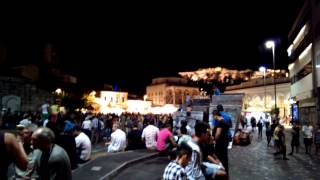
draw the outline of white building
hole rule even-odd
[[[159,78],[155,78],[152,80],[152,84],[147,86],[146,91],[148,100],[151,100],[153,105],[160,106],[167,104],[175,104],[173,105],[185,104],[186,96],[188,95],[191,97],[196,96],[200,94],[199,88],[197,87],[192,86],[188,85],[188,81],[186,79],[175,77],[163,77]]]
[[[319,90],[320,82],[319,84],[320,76],[319,70],[320,66],[320,45],[319,41],[320,37],[320,3],[316,0],[306,0],[293,25],[288,37],[290,45],[288,48],[288,55],[292,62],[288,67],[290,73],[291,87],[290,89],[292,98],[296,101],[293,105],[295,113],[294,114],[294,118],[299,119],[301,122],[310,121],[317,124],[317,111],[319,114],[319,100],[316,98],[320,91]]]
[[[105,107],[112,108],[119,108],[126,109],[128,105],[128,93],[126,92],[105,91],[101,91],[100,94],[100,98],[97,98],[97,102],[101,105],[102,108],[107,108]]]
[[[239,85],[230,86],[226,87],[225,93],[243,93],[245,94],[243,102],[244,111],[247,112],[253,113],[266,112],[270,112],[275,106],[274,86],[273,82],[273,78],[266,78],[265,81],[262,77],[261,79],[257,79],[242,83]],[[277,106],[279,109],[281,118],[291,115],[290,104],[289,100],[290,98],[290,83],[288,78],[279,78],[275,80],[276,86]]]

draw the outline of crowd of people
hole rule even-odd
[[[84,114],[77,112],[73,112],[67,113],[56,104],[50,105],[46,103],[40,107],[40,112],[33,112],[17,113],[13,114],[9,111],[3,112],[0,117],[0,125],[2,130],[0,136],[1,154],[8,158],[0,164],[0,179],[7,179],[6,175],[8,167],[14,169],[8,178],[19,179],[71,179],[71,171],[80,165],[91,160],[92,147],[94,144],[106,142],[106,151],[112,153],[127,150],[142,149],[147,148],[150,140],[150,131],[147,129],[143,131],[144,127],[148,127],[155,125],[156,138],[163,138],[160,140],[156,139],[157,143],[163,141],[164,144],[158,143],[156,147],[159,151],[165,151],[166,148],[165,143],[167,137],[173,138],[171,133],[166,129],[172,127],[172,117],[169,115],[158,115],[150,114],[144,115],[138,114],[124,113],[120,115],[112,114],[96,114],[90,111]],[[9,166],[13,162],[14,166]]]
[[[176,179],[228,179],[228,147],[230,140],[230,129],[232,125],[231,117],[228,113],[224,112],[222,105],[218,105],[216,110],[213,111],[213,116],[212,121],[208,122],[204,121],[197,121],[194,127],[194,130],[188,131],[187,129],[191,127],[185,121],[181,122],[181,126],[177,135],[174,137],[177,147],[169,154],[170,162],[166,167],[163,176],[163,180]]]
[[[59,110],[59,106],[44,104],[38,113],[27,112],[20,116],[8,113],[2,114],[2,129],[11,129],[11,133],[4,131],[0,131],[0,153],[4,155],[4,159],[0,164],[0,177],[6,177],[7,169],[10,163],[14,163],[14,173],[8,178],[21,179],[71,179],[73,169],[91,160],[92,146],[99,143],[105,144],[106,153],[114,153],[128,150],[145,149],[159,152],[159,156],[168,156],[170,161],[163,173],[163,179],[181,178],[196,179],[228,179],[228,146],[231,141],[245,145],[250,144],[250,134],[255,132],[256,126],[258,130],[258,139],[263,139],[262,130],[264,126],[268,146],[274,145],[275,149],[274,156],[282,154],[282,159],[287,160],[286,135],[284,126],[280,124],[277,116],[270,122],[261,117],[257,122],[254,117],[250,119],[250,126],[245,121],[239,120],[242,127],[241,134],[237,131],[233,138],[231,135],[232,119],[230,115],[225,112],[221,104],[213,111],[211,120],[197,121],[193,127],[188,123],[191,118],[189,114],[186,114],[186,119],[177,124],[170,115],[141,114],[125,113],[120,115],[112,114],[96,114],[89,111],[84,114],[77,112],[68,113]],[[318,153],[320,146],[320,128],[315,128],[308,122],[301,127],[297,122],[293,122],[289,135],[291,135],[291,155],[298,152],[300,144],[300,132],[302,132],[306,154],[311,154],[311,144],[315,143],[315,153]],[[242,137],[249,139],[249,143],[244,141]]]
[[[240,121],[242,128],[235,133],[234,141],[241,145],[246,145],[251,143],[242,143],[241,135],[246,134],[246,138],[250,140],[251,133],[255,133],[256,126],[258,129],[258,139],[262,139],[263,135],[262,134],[263,127],[265,127],[265,135],[267,142],[268,147],[272,145],[275,149],[274,156],[281,155],[283,160],[289,160],[288,155],[294,155],[294,152],[298,154],[300,147],[300,142],[302,139],[304,146],[305,154],[311,154],[312,145],[314,144],[315,154],[317,155],[320,148],[320,130],[319,125],[313,126],[310,121],[305,121],[301,124],[298,120],[291,121],[289,126],[289,121],[287,117],[280,121],[279,114],[275,114],[272,118],[272,120],[268,120],[268,119],[261,116],[257,123],[255,118],[251,116],[250,123],[251,127],[246,123],[249,121],[244,119],[243,117]],[[287,150],[286,143],[290,139],[291,152],[287,154]],[[290,129],[284,130],[286,125]],[[299,135],[302,134],[302,137]]]
[[[194,127],[190,127],[187,121],[182,121],[177,129],[173,121],[171,115],[139,114],[124,113],[120,115],[112,114],[96,114],[89,111],[85,114],[74,112],[68,113],[59,110],[59,106],[46,104],[41,107],[42,112],[36,113],[25,112],[22,116],[16,116],[8,113],[2,116],[2,128],[7,129],[11,129],[11,133],[1,131],[0,136],[0,151],[6,158],[0,164],[0,176],[4,179],[6,173],[10,163],[14,163],[14,174],[7,178],[20,179],[72,179],[72,170],[77,168],[78,166],[91,160],[92,146],[97,143],[105,143],[107,153],[114,153],[128,150],[143,149],[158,151],[160,156],[170,156],[171,161],[165,170],[164,179],[166,173],[169,175],[177,166],[181,167],[181,173],[185,172],[185,176],[190,178],[221,177],[227,177],[228,171],[228,164],[227,149],[229,138],[230,119],[223,117],[223,108],[214,112],[214,116],[215,122],[209,126],[208,122],[198,121]]]

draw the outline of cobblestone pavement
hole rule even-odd
[[[288,155],[289,160],[282,160],[282,155],[274,156],[273,154],[275,151],[273,147],[267,147],[266,137],[264,135],[262,140],[257,138],[257,131],[252,136],[252,143],[247,146],[234,146],[229,152],[229,171],[231,180],[249,180],[247,179],[258,180],[262,179],[269,180],[316,180],[320,180],[320,155],[315,155],[315,151],[313,146],[311,155],[305,153],[303,142],[304,141],[300,141],[300,150],[298,154],[294,153],[293,156]],[[291,138],[290,134],[286,132],[287,153],[291,152],[291,145],[290,147]]]

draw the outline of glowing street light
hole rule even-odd
[[[62,92],[63,91],[59,88],[58,88],[54,91],[58,94],[61,94]]]
[[[275,42],[270,40],[266,42],[265,45],[267,49],[272,49],[273,61],[273,80],[274,88],[275,104],[275,109],[277,109],[277,101],[276,90],[275,75]]]
[[[270,40],[266,42],[265,45],[267,49],[270,49],[275,47],[275,42],[271,40]]]

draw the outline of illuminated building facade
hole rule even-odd
[[[287,48],[288,55],[292,63],[288,67],[290,74],[292,103],[293,110],[298,112],[293,113],[296,119],[303,123],[306,121],[310,121],[315,125],[319,120],[317,122],[317,114],[319,114],[319,93],[320,79],[319,75],[320,61],[320,6],[319,0],[306,0],[296,19],[288,36],[290,46]]]
[[[270,112],[274,107],[275,102],[274,95],[274,91],[273,78],[266,78],[264,83],[264,78],[259,78],[261,79],[256,79],[236,85],[226,87],[225,93],[244,93],[245,95],[243,101],[244,112]],[[277,106],[279,109],[281,118],[291,115],[290,104],[289,100],[290,98],[290,82],[289,78],[276,78],[277,98]]]
[[[95,111],[98,112],[106,114],[109,113],[114,113],[119,115],[124,112],[135,113],[145,114],[149,113],[158,114],[171,114],[176,111],[177,111],[177,108],[172,105],[167,104],[163,106],[159,107],[152,107],[152,102],[151,101],[143,100],[128,100],[128,92],[103,91],[100,92],[100,97],[95,97],[96,93],[94,91],[90,93],[90,96],[94,99],[94,103]]]
[[[156,106],[161,106],[167,104],[171,104],[176,105],[185,104],[186,98],[189,95],[191,98],[200,94],[199,88],[197,87],[191,86],[189,85],[187,80],[182,78],[174,77],[162,77],[160,78],[155,78],[152,80],[152,84],[147,86],[146,90],[147,98],[148,100],[152,101],[152,104]]]
[[[102,105],[108,105],[106,106],[110,107],[127,108],[128,98],[128,94],[127,92],[123,92],[107,91],[101,91],[100,94],[100,100]]]

